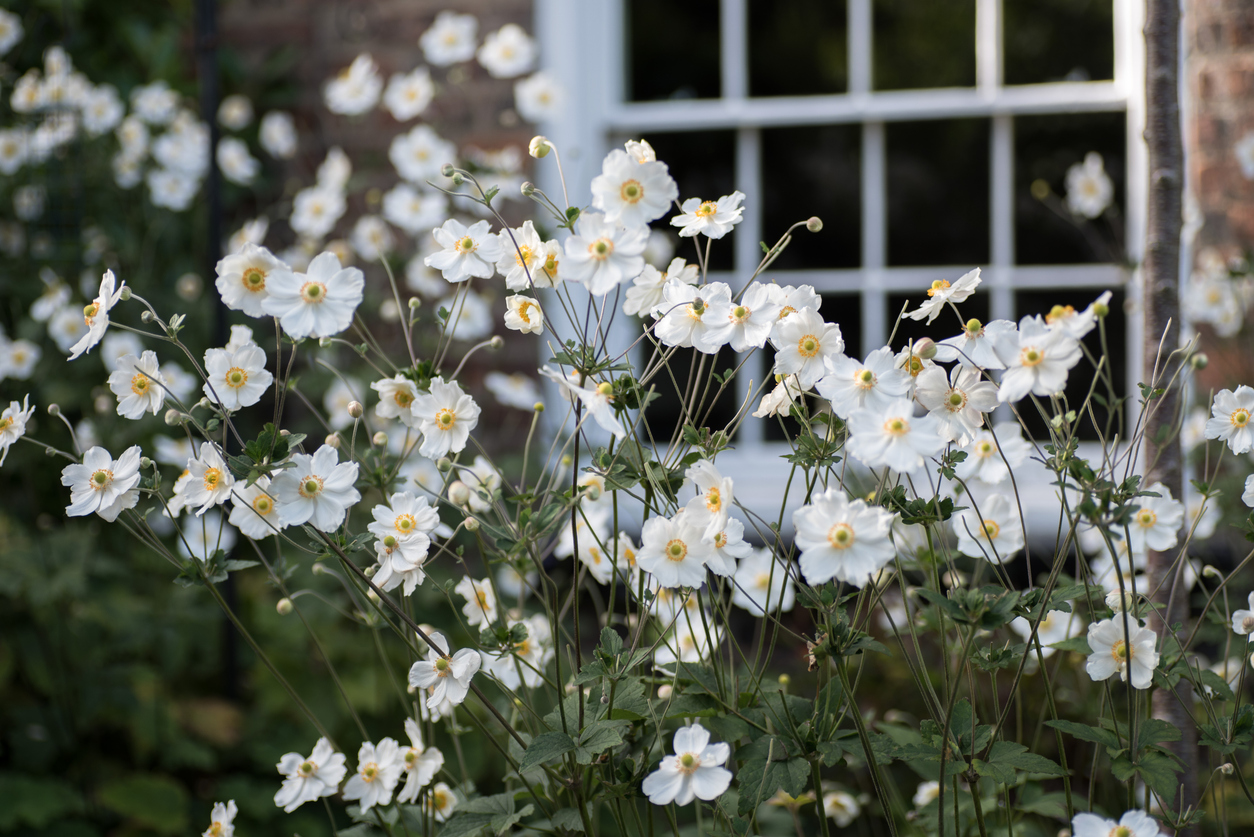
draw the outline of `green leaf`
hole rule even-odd
[[[1067,720],[1049,720],[1046,724],[1078,739],[1102,745],[1116,750],[1121,746],[1118,737],[1111,731]]]
[[[600,636],[601,649],[607,656],[616,657],[623,651],[623,644],[622,639],[616,631],[612,628],[608,626],[602,629]]]
[[[1087,636],[1078,636],[1047,645],[1050,647],[1059,650],[1078,653],[1088,656],[1092,651],[1087,641]]]
[[[1179,781],[1176,775],[1181,769],[1176,760],[1168,755],[1155,751],[1149,751],[1139,758],[1136,769],[1151,789],[1167,804],[1176,797]]]
[[[584,832],[583,820],[578,810],[574,808],[564,808],[555,812],[550,820],[551,825],[556,829],[564,829],[568,831]]]
[[[487,814],[464,813],[453,817],[439,831],[440,837],[471,837],[480,833],[491,824],[494,816]]]
[[[80,812],[83,808],[83,802],[79,794],[68,784],[56,779],[8,773],[0,776],[0,831],[9,831],[20,825],[26,825],[38,830],[61,818]]]
[[[630,721],[621,721],[599,720],[591,724],[581,733],[576,752],[576,761],[580,764],[590,764],[594,756],[623,743],[622,730],[630,726]]]
[[[1213,696],[1221,700],[1231,701],[1235,699],[1234,692],[1221,675],[1208,669],[1203,669],[1195,675],[1200,685],[1209,689]]]
[[[740,793],[737,810],[741,814],[751,814],[763,802],[781,788],[791,796],[797,796],[804,792],[810,776],[809,762],[803,758],[795,758],[785,761],[754,759],[746,762],[739,771]]]
[[[1009,783],[1014,780],[1013,771],[1017,769],[1031,773],[1054,777],[1066,775],[1065,771],[1055,762],[1043,756],[1028,752],[1027,747],[1016,742],[1006,741],[993,742],[988,754],[988,763],[994,767],[999,775],[998,780]],[[981,770],[977,759],[975,769],[983,775],[994,775]],[[1009,770],[1008,778],[999,778],[1006,775]]]
[[[519,764],[520,772],[536,767],[561,756],[576,749],[576,745],[573,739],[565,733],[553,731],[544,733],[536,737],[527,748]]]
[[[137,824],[163,834],[180,834],[187,830],[187,809],[188,796],[182,785],[170,777],[162,775],[135,775],[109,782],[99,788],[96,795],[100,804],[122,817],[133,821]]]
[[[1142,721],[1137,731],[1137,739],[1135,749],[1138,752],[1151,745],[1182,740],[1180,728],[1163,720],[1150,718]]]

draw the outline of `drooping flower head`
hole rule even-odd
[[[109,313],[113,306],[121,299],[125,286],[124,282],[115,288],[116,280],[112,270],[106,270],[102,277],[97,297],[83,309],[83,320],[87,327],[87,331],[70,350],[70,360],[74,360],[95,346],[103,337],[109,325]]]

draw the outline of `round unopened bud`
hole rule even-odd
[[[290,598],[285,597],[276,602],[276,610],[279,615],[287,616],[293,611],[294,606]]]
[[[53,448],[49,447],[45,449],[45,455],[51,458],[56,455],[56,451]]]
[[[348,403],[347,410],[351,418],[357,419],[361,418],[364,413],[364,406],[358,401],[355,400]]]
[[[1093,306],[1094,315],[1100,318],[1104,318],[1109,315],[1110,311],[1109,306],[1103,302],[1095,302]]]
[[[148,324],[152,323],[155,319],[155,315],[150,311],[146,310],[141,313],[141,322]]]
[[[658,686],[658,698],[664,700],[669,699],[673,691],[673,686],[668,683]]]
[[[1209,564],[1204,566],[1202,573],[1203,577],[1212,577],[1218,579],[1224,578],[1222,572],[1212,565]]]
[[[470,491],[468,487],[465,483],[459,480],[455,480],[448,486],[448,497],[451,503],[462,508],[469,503],[470,495]]]
[[[320,337],[318,343],[319,347],[324,348],[331,346],[332,342],[330,337]]]
[[[929,360],[935,357],[937,353],[937,347],[935,342],[930,338],[925,337],[914,344],[914,354],[923,359]]]
[[[152,468],[154,463],[151,459],[145,456],[146,457],[141,457],[139,465],[141,470],[146,470]]]
[[[325,436],[324,444],[333,448],[338,449],[341,444],[341,439],[338,433],[332,433]]]
[[[447,457],[441,457],[436,463],[437,469],[442,473],[448,473],[452,468],[452,461]]]
[[[467,517],[464,522],[465,529],[470,532],[475,532],[479,530],[480,524],[478,520],[473,517]]]
[[[520,188],[521,193],[524,197],[531,198],[535,195],[537,190],[534,184],[529,181],[525,181]]]
[[[452,175],[451,179],[454,185],[458,186],[462,185],[465,181],[464,176],[460,172],[456,172]]]
[[[290,430],[285,429],[281,429],[279,433],[280,437],[286,437],[291,435]]]
[[[1225,775],[1229,775],[1233,774],[1234,770],[1233,764],[1229,762],[1230,763],[1225,763],[1219,766],[1218,770]]]
[[[315,575],[319,575],[327,573],[328,571],[324,564],[319,562],[315,562],[311,568],[311,572]]]
[[[613,392],[613,385],[608,382],[603,382],[597,385],[597,393],[604,396],[610,396]]]
[[[48,405],[47,410],[48,415],[55,417],[60,415],[61,411],[59,405],[54,403]]]
[[[364,572],[365,576],[369,579],[374,577],[380,567],[376,564],[377,565],[372,565],[366,568]]]
[[[410,297],[408,301],[408,306],[411,311],[415,311],[422,307],[422,302],[420,298],[416,297]]]
[[[1208,354],[1199,352],[1193,355],[1190,359],[1190,363],[1193,368],[1197,370],[1205,369],[1209,363]]]
[[[788,687],[791,683],[791,677],[787,674],[781,674],[778,678],[778,682],[781,687]]]
[[[494,335],[489,342],[489,347],[493,350],[498,351],[504,347],[504,339],[499,335]]]
[[[446,164],[441,167],[441,174],[445,177],[452,177],[455,172],[455,168],[450,164]]]
[[[198,400],[195,406],[196,408],[205,409],[210,409],[213,403],[207,396],[202,398]]]
[[[547,156],[553,148],[547,138],[541,135],[537,135],[531,139],[528,148],[529,155],[537,159],[541,159]]]
[[[372,438],[372,443],[376,446],[382,447],[388,445],[388,435],[382,431],[377,431]]]
[[[169,426],[176,426],[182,423],[183,419],[182,413],[178,409],[170,408],[164,415],[164,421]]]
[[[1105,599],[1107,606],[1111,608],[1115,613],[1120,613],[1125,611],[1132,612],[1135,599],[1132,593],[1126,590],[1121,593],[1120,589],[1116,588],[1108,592]]]
[[[573,460],[570,455],[563,455],[561,458],[560,463],[563,468],[571,467],[570,466]]]
[[[818,216],[812,216],[807,220],[805,225],[807,230],[812,233],[819,233],[823,228],[823,222]]]
[[[132,292],[130,287],[123,284],[119,291],[119,299],[122,301],[126,301],[130,300],[132,296]]]

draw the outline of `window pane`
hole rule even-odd
[[[658,159],[668,164],[671,175],[677,179],[680,203],[695,197],[705,200],[715,200],[736,190],[734,171],[735,155],[735,133],[730,131],[702,131],[653,134],[645,137],[655,149]],[[711,270],[732,270],[734,265],[733,237],[740,232],[738,228],[711,244]],[[706,237],[698,235],[694,238],[674,239],[679,243],[675,254],[693,264],[698,264],[694,241],[704,248]],[[676,233],[678,228],[671,226],[669,220],[673,213],[669,214],[653,224],[654,228]],[[747,194],[747,201],[762,200],[760,195]]]
[[[1122,113],[1109,114],[1085,114],[1020,117],[1015,120],[1015,211],[1016,261],[1021,264],[1047,264],[1106,263],[1123,261],[1123,217],[1126,116]],[[1101,154],[1104,168],[1113,185],[1113,205],[1094,220],[1070,213],[1065,199],[1068,168],[1082,163],[1089,152]],[[1042,200],[1034,196],[1033,185],[1038,180],[1050,188]]]
[[[657,398],[649,404],[645,412],[645,423],[654,440],[663,448],[682,424],[722,429],[733,419],[738,407],[735,383],[728,386],[716,401],[714,397],[720,386],[709,379],[712,370],[724,374],[736,368],[737,354],[727,346],[716,355],[706,355],[694,349],[676,349],[668,363],[670,375],[664,370],[649,383],[656,388]],[[686,395],[688,403],[696,405],[696,415],[685,415],[683,407]]]
[[[873,87],[880,90],[975,86],[975,0],[873,0]]]
[[[1113,78],[1114,45],[1112,0],[1004,0],[1005,83],[1020,84],[1063,81],[1107,80]]]
[[[1108,363],[1112,374],[1114,394],[1119,397],[1127,396],[1126,318],[1123,312],[1125,297],[1123,290],[1115,289],[1109,305],[1111,314],[1105,319]],[[1067,304],[1080,311],[1099,296],[1101,291],[1094,289],[1019,291],[1015,296],[1016,310],[1019,316],[1038,314],[1045,316],[1056,304]],[[1071,370],[1065,390],[1067,409],[1080,411],[1092,383],[1094,371],[1091,363],[1086,356]],[[1019,402],[1019,412],[1032,436],[1039,441],[1049,439],[1047,424],[1029,399]],[[1112,422],[1109,411],[1095,398],[1092,407],[1102,434],[1108,439],[1107,426],[1111,427],[1110,433],[1123,433],[1123,428]],[[1100,435],[1086,411],[1080,424],[1078,434],[1082,441],[1097,441]],[[1095,328],[1082,342],[1095,359],[1102,355],[1100,331]],[[1094,392],[1110,403],[1111,391],[1104,382],[1099,382]],[[1049,399],[1040,399],[1047,409]]]
[[[945,265],[975,265],[989,262],[989,121],[982,118],[939,122],[893,123],[886,125],[888,213],[888,264],[895,266]]]
[[[628,36],[627,99],[636,101],[701,98],[718,98],[721,89],[719,32],[720,22],[719,0],[691,0],[682,4],[656,0],[629,0],[625,8]]]
[[[760,238],[773,245],[788,227],[811,216],[818,216],[823,222],[823,229],[817,234],[801,229],[794,231],[792,242],[773,264],[773,269],[847,268],[860,266],[861,228],[860,127],[856,125],[830,126],[763,130],[761,147],[763,178],[767,184],[778,184],[773,188],[767,188],[762,197],[764,225]]]
[[[845,0],[749,0],[749,87],[751,96],[773,96],[842,93],[847,91],[847,12]]]
[[[937,342],[957,335],[961,332],[963,323],[972,318],[976,318],[986,323],[990,318],[989,299],[987,293],[977,292],[957,306],[962,316],[961,321],[948,306],[930,326],[923,320],[897,319],[906,305],[906,310],[915,310],[926,298],[927,288],[920,288],[917,292],[902,294],[889,294],[886,303],[886,334],[891,334],[896,329],[890,345],[896,350],[900,350],[912,342],[928,337]],[[956,274],[950,281],[956,280],[960,274]]]

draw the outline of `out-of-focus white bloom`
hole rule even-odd
[[[337,189],[327,188],[319,185],[303,189],[296,194],[293,200],[293,210],[288,222],[293,230],[300,235],[311,239],[319,240],[329,234],[346,210],[345,196]]]
[[[451,143],[439,137],[432,128],[424,124],[415,127],[407,133],[396,135],[389,148],[389,157],[401,178],[419,185],[442,177],[441,171],[444,165],[456,163],[457,159],[456,147]]]
[[[520,373],[508,374],[492,370],[485,375],[484,384],[491,394],[503,405],[526,411],[532,411],[536,403],[540,401],[540,394],[534,379]]]
[[[1173,498],[1168,488],[1160,482],[1149,486],[1147,490],[1161,496],[1135,498],[1128,503],[1136,506],[1128,526],[1130,548],[1137,552],[1148,550],[1164,551],[1173,548],[1177,543],[1184,512],[1183,504]]]
[[[454,588],[454,592],[460,595],[466,602],[462,609],[462,613],[471,627],[481,626],[487,627],[496,621],[498,613],[496,598],[491,579],[476,580],[466,575]]]
[[[146,123],[136,116],[132,115],[124,118],[119,124],[115,133],[124,154],[129,157],[142,158],[147,155],[149,146],[149,131]]]
[[[478,21],[473,15],[456,13],[451,11],[442,11],[437,16],[432,26],[423,33],[418,40],[427,62],[435,66],[446,66],[471,59],[475,54]]]
[[[1254,445],[1254,428],[1251,424],[1251,420],[1254,416],[1254,388],[1242,384],[1234,391],[1225,389],[1216,394],[1212,404],[1212,418],[1206,423],[1205,438],[1222,440],[1228,444],[1233,453],[1240,454],[1248,452]]]
[[[108,378],[109,387],[118,398],[117,413],[125,418],[140,419],[146,411],[156,415],[163,407],[166,395],[165,382],[159,370],[159,362],[155,353],[149,349],[140,357],[130,354],[118,359],[116,368]]]
[[[258,403],[273,381],[273,376],[266,368],[266,354],[258,345],[247,345],[233,351],[228,349],[208,349],[205,355],[204,368],[208,379],[203,387],[206,397],[230,411],[235,411]]]
[[[296,339],[307,337],[325,337],[340,333],[350,325],[353,315],[363,298],[364,278],[362,271],[356,268],[343,268],[335,254],[328,252],[320,255],[313,260],[304,274],[273,272],[267,279],[268,296],[262,301],[262,308],[266,313],[279,318],[284,332]]]
[[[24,30],[19,16],[7,10],[0,9],[0,56],[6,55],[16,44],[20,42],[24,34]]]
[[[143,158],[131,156],[121,153],[113,157],[111,164],[116,185],[123,189],[131,189],[138,185],[143,179]]]
[[[384,194],[382,205],[383,215],[388,221],[411,235],[429,232],[441,224],[448,214],[448,198],[441,192],[422,193],[409,184],[401,182]]]
[[[1143,811],[1134,809],[1124,813],[1118,822],[1089,813],[1079,813],[1073,818],[1072,829],[1073,837],[1148,837],[1159,837],[1160,831],[1158,823]]]
[[[82,120],[83,128],[89,136],[99,136],[114,129],[121,121],[125,113],[125,107],[121,100],[115,87],[106,83],[91,89],[82,104]]]
[[[336,794],[346,772],[344,754],[335,752],[327,739],[320,737],[308,759],[297,753],[286,753],[275,767],[285,778],[281,788],[274,797],[275,804],[290,813],[306,802]]]
[[[244,129],[252,122],[254,115],[252,103],[247,97],[241,94],[227,95],[221,102],[217,114],[217,119],[220,125],[228,130],[237,131]]]
[[[1075,215],[1091,219],[1099,217],[1110,205],[1113,199],[1114,191],[1113,183],[1105,171],[1101,155],[1095,152],[1089,152],[1085,157],[1083,162],[1072,165],[1066,175],[1066,202],[1069,210]]]
[[[1016,332],[1008,332],[999,338],[995,348],[1006,369],[998,394],[998,400],[1004,403],[1015,403],[1031,393],[1041,396],[1048,396],[1059,392],[1065,387],[1069,371],[1080,361],[1082,354],[1077,340],[1064,330],[1051,330],[1040,317],[1023,317]]]
[[[985,413],[992,412],[997,406],[996,385],[982,378],[980,371],[956,365],[947,378],[944,368],[934,366],[919,373],[916,382],[916,398],[938,421],[938,427],[941,439],[966,445],[982,427]]]
[[[627,289],[623,310],[627,314],[642,317],[646,316],[664,302],[664,286],[672,279],[679,283],[696,286],[699,281],[700,273],[698,265],[688,265],[684,259],[676,258],[671,261],[665,272],[660,271],[647,262],[640,274],[633,280],[633,286]],[[646,245],[645,257],[648,262],[648,249]]]
[[[449,310],[449,326],[446,333],[454,340],[463,341],[473,341],[483,339],[492,333],[495,323],[490,306],[484,298],[472,291],[447,296],[432,305],[437,311],[441,308]]]
[[[1128,632],[1125,639],[1123,615],[1116,618],[1093,623],[1088,626],[1087,638],[1091,653],[1086,664],[1086,670],[1092,680],[1097,681],[1105,680],[1117,673],[1135,689],[1146,689],[1151,685],[1153,673],[1158,664],[1160,656],[1156,649],[1156,634],[1150,629],[1139,626],[1131,616],[1126,616]]]
[[[217,150],[217,161],[220,169],[227,180],[240,185],[249,185],[260,171],[260,162],[250,154],[247,144],[242,140],[235,137],[225,137],[220,140]]]
[[[1037,637],[1041,646],[1041,657],[1048,658],[1057,650],[1049,646],[1063,641],[1085,629],[1084,621],[1074,613],[1053,610],[1047,613],[1045,617],[1040,623],[1037,630]],[[1008,624],[1012,630],[1027,642],[1032,636],[1032,624],[1025,617],[1017,617]]]
[[[453,283],[462,282],[474,277],[489,278],[496,274],[496,261],[500,258],[502,248],[499,236],[490,232],[489,221],[479,221],[469,227],[454,219],[449,219],[441,226],[432,231],[433,236],[442,249],[426,257],[425,262],[428,266],[440,270],[447,281]]]
[[[29,137],[26,131],[19,129],[0,130],[0,173],[7,176],[15,174],[27,160],[28,154]]]
[[[38,345],[25,339],[10,341],[0,341],[0,379],[7,377],[19,380],[29,380],[43,352]]]
[[[641,789],[654,805],[667,805],[673,802],[681,807],[698,798],[708,802],[718,798],[729,788],[732,773],[722,766],[731,756],[731,747],[725,743],[711,744],[709,732],[697,722],[677,730],[673,740],[674,755],[664,757],[656,770],[644,779]]]
[[[776,375],[777,383],[771,392],[763,396],[757,409],[752,415],[761,418],[782,415],[788,415],[796,398],[803,391],[794,375],[784,376]]]
[[[951,518],[954,531],[958,539],[958,548],[961,553],[972,557],[983,558],[995,563],[1003,564],[1024,546],[1024,532],[1017,507],[1004,494],[993,494],[978,503],[971,501],[969,507],[958,512]]]
[[[384,220],[376,215],[363,215],[357,220],[350,237],[350,242],[353,248],[364,261],[373,262],[392,251],[395,245],[394,236]]]
[[[592,387],[576,385],[565,376],[546,366],[540,369],[540,373],[554,381],[564,390],[567,398],[575,396],[601,428],[621,439],[626,437],[627,433],[621,422],[615,414],[613,406],[613,385],[605,381]]]
[[[154,159],[164,167],[192,178],[198,179],[204,175],[208,168],[211,150],[209,126],[202,122],[190,111],[180,111],[166,132],[152,142],[151,151]]]
[[[106,270],[102,277],[97,297],[82,310],[82,317],[88,331],[71,348],[70,360],[74,360],[95,346],[102,338],[109,324],[109,313],[112,308],[121,298],[125,282],[115,287],[115,278],[112,270]]]
[[[262,216],[247,221],[235,232],[231,235],[224,249],[229,256],[238,253],[248,244],[259,246],[263,245],[269,226],[269,220]]]
[[[827,373],[833,363],[843,354],[844,342],[838,324],[825,322],[816,310],[806,308],[789,314],[777,323],[772,339],[777,348],[774,371],[778,375],[795,375],[802,389],[808,389]]]
[[[21,403],[13,400],[0,414],[0,467],[4,463],[9,449],[16,441],[25,435],[27,425],[35,409],[29,406],[29,395],[26,395]]]
[[[276,500],[270,492],[270,478],[261,476],[252,486],[244,486],[241,482],[235,485],[231,495],[232,508],[228,522],[237,528],[247,537],[257,540],[263,539],[284,528],[278,519]]]
[[[520,26],[511,23],[505,25],[500,29],[487,35],[476,56],[480,64],[495,78],[512,78],[531,70],[534,64],[537,51],[535,42]]]
[[[423,805],[424,815],[429,813],[436,822],[446,822],[459,805],[459,799],[455,791],[443,781],[435,784],[427,795]]]
[[[985,430],[976,433],[970,443],[963,448],[968,457],[955,468],[956,476],[965,481],[976,479],[993,486],[1003,481],[1010,475],[1011,469],[1016,469],[1024,463],[1031,450],[1030,444],[1023,439],[1020,425],[1016,422],[1006,422],[995,425],[992,432]]]
[[[134,507],[138,502],[140,474],[140,447],[136,445],[129,448],[115,461],[105,448],[93,446],[84,453],[82,463],[72,463],[62,470],[61,484],[71,488],[71,503],[66,508],[66,515],[73,517],[96,513],[109,522],[113,522],[123,510]]]
[[[939,782],[935,781],[926,781],[920,783],[917,787],[914,795],[912,801],[916,808],[922,808],[939,797]]]
[[[519,294],[507,297],[507,308],[504,321],[507,328],[529,334],[539,334],[543,332],[544,320],[543,312],[534,298]]]
[[[864,363],[840,354],[828,362],[829,372],[816,383],[816,390],[831,403],[832,411],[841,418],[848,418],[854,411],[865,408],[882,410],[893,400],[908,396],[911,386],[910,374],[897,367],[892,350],[888,347],[883,347],[870,353]]]
[[[534,124],[542,123],[555,117],[559,114],[565,102],[565,91],[556,78],[546,72],[542,71],[514,83],[515,105],[518,112],[525,120]]]
[[[37,219],[43,214],[46,204],[46,192],[41,185],[29,184],[16,188],[13,193],[13,205],[16,216],[23,221],[33,221]]]
[[[922,303],[919,308],[902,314],[902,319],[921,320],[925,319],[928,325],[941,313],[947,303],[957,304],[968,299],[981,282],[980,269],[976,268],[961,277],[952,284],[945,280],[935,280],[927,291],[928,300]]]
[[[419,67],[406,74],[394,74],[390,79],[383,97],[383,104],[397,121],[407,121],[418,116],[428,107],[434,96],[434,86],[427,67]]]
[[[48,332],[60,350],[64,352],[70,352],[75,345],[88,333],[88,329],[83,312],[71,306],[59,308],[50,318],[48,324]]]
[[[1108,308],[1112,295],[1112,291],[1105,291],[1082,311],[1078,313],[1071,305],[1054,305],[1044,318],[1047,325],[1052,329],[1062,329],[1078,340],[1082,338],[1094,329],[1098,318],[1097,313],[1099,306]]]
[[[606,220],[628,227],[644,226],[666,214],[678,196],[678,188],[665,163],[656,161],[638,162],[624,150],[614,149],[604,158],[601,174],[592,180],[593,207],[603,212]]]
[[[584,212],[576,222],[574,234],[565,240],[566,259],[563,265],[565,278],[582,283],[593,296],[603,296],[622,283],[634,279],[644,268],[643,252],[648,238],[647,228],[641,227],[629,229],[610,222],[600,213]]]
[[[664,230],[651,228],[649,238],[644,255],[647,263],[660,269],[661,265],[668,263],[673,257],[675,249],[675,241],[673,236]]]
[[[323,93],[326,106],[334,113],[344,115],[360,115],[370,110],[377,104],[382,91],[383,83],[376,64],[368,53],[362,53],[355,58],[351,65],[343,70],[334,78],[326,83]]]
[[[675,622],[673,629],[662,637],[661,642],[654,652],[654,664],[659,667],[670,666],[677,662],[697,663],[709,658],[712,650],[722,643],[723,633],[708,611],[704,619],[689,613],[680,616]]]
[[[178,542],[178,551],[180,555],[203,563],[209,561],[218,550],[228,555],[238,539],[237,529],[223,522],[222,516],[216,509],[201,517],[187,520],[182,526]],[[169,506],[175,507],[172,501]]]
[[[298,140],[292,115],[284,111],[270,111],[262,119],[259,126],[259,141],[263,149],[275,159],[290,159],[296,154]]]
[[[855,797],[844,791],[829,791],[823,794],[822,803],[825,816],[834,820],[837,828],[846,828],[856,819],[861,810],[860,806]]]
[[[1014,323],[1006,320],[994,320],[986,325],[974,318],[967,321],[962,334],[940,341],[936,346],[935,361],[945,363],[956,360],[964,366],[973,366],[988,370],[996,370],[1005,368],[995,349],[997,342],[1002,336],[1015,331],[1016,327]]]
[[[10,101],[11,108],[17,113],[30,113],[40,108],[42,104],[42,98],[39,74],[37,69],[32,68],[17,80]]]
[[[119,362],[124,356],[129,354],[137,357],[142,354],[144,350],[142,342],[136,334],[129,332],[108,332],[101,342],[100,352],[99,356],[106,370],[111,372],[118,368]]]
[[[343,523],[350,508],[361,500],[361,495],[354,487],[358,474],[358,465],[354,462],[339,463],[336,449],[324,444],[312,456],[298,453],[291,456],[294,467],[281,471],[272,478],[271,491],[279,505],[279,519],[284,526],[310,524],[321,532],[332,532]]]
[[[788,568],[781,562],[777,562],[769,549],[755,549],[739,565],[735,574],[732,603],[757,616],[762,616],[768,610],[790,611],[795,606],[795,586]]]
[[[230,800],[226,803],[215,802],[211,812],[211,825],[203,832],[202,837],[234,837],[234,827],[233,822],[238,810],[234,800]]]
[[[1234,153],[1243,176],[1248,180],[1254,180],[1254,130],[1242,136],[1234,145]],[[0,50],[0,55],[4,51]]]
[[[174,119],[179,107],[179,95],[161,79],[150,84],[134,88],[131,93],[132,112],[147,124],[154,125],[167,125]]]
[[[543,615],[536,615],[525,620],[511,622],[510,627],[521,625],[527,629],[527,638],[496,654],[483,653],[483,666],[508,689],[517,689],[524,683],[529,689],[542,686],[544,670],[555,655],[549,623]]]
[[[703,201],[699,198],[690,198],[681,205],[682,214],[671,219],[671,225],[679,228],[679,237],[692,237],[700,233],[712,239],[720,239],[743,219],[743,202],[746,196],[738,190],[729,195],[719,198],[718,201]]]
[[[199,188],[199,180],[182,172],[158,168],[148,172],[146,180],[150,193],[150,197],[154,205],[177,211],[183,211],[189,208]]]
[[[444,764],[443,753],[436,747],[424,747],[419,727],[412,718],[406,718],[404,725],[405,731],[410,740],[410,748],[402,750],[401,758],[406,777],[405,786],[397,796],[397,803],[413,803],[417,798],[419,791],[428,785]]]
[[[812,497],[812,503],[794,512],[793,522],[797,532],[796,543],[801,552],[799,563],[807,583],[815,587],[833,579],[858,586],[864,585],[895,556],[896,551],[889,537],[895,516],[883,508],[871,506],[861,499],[849,500],[841,489],[833,487]]]

